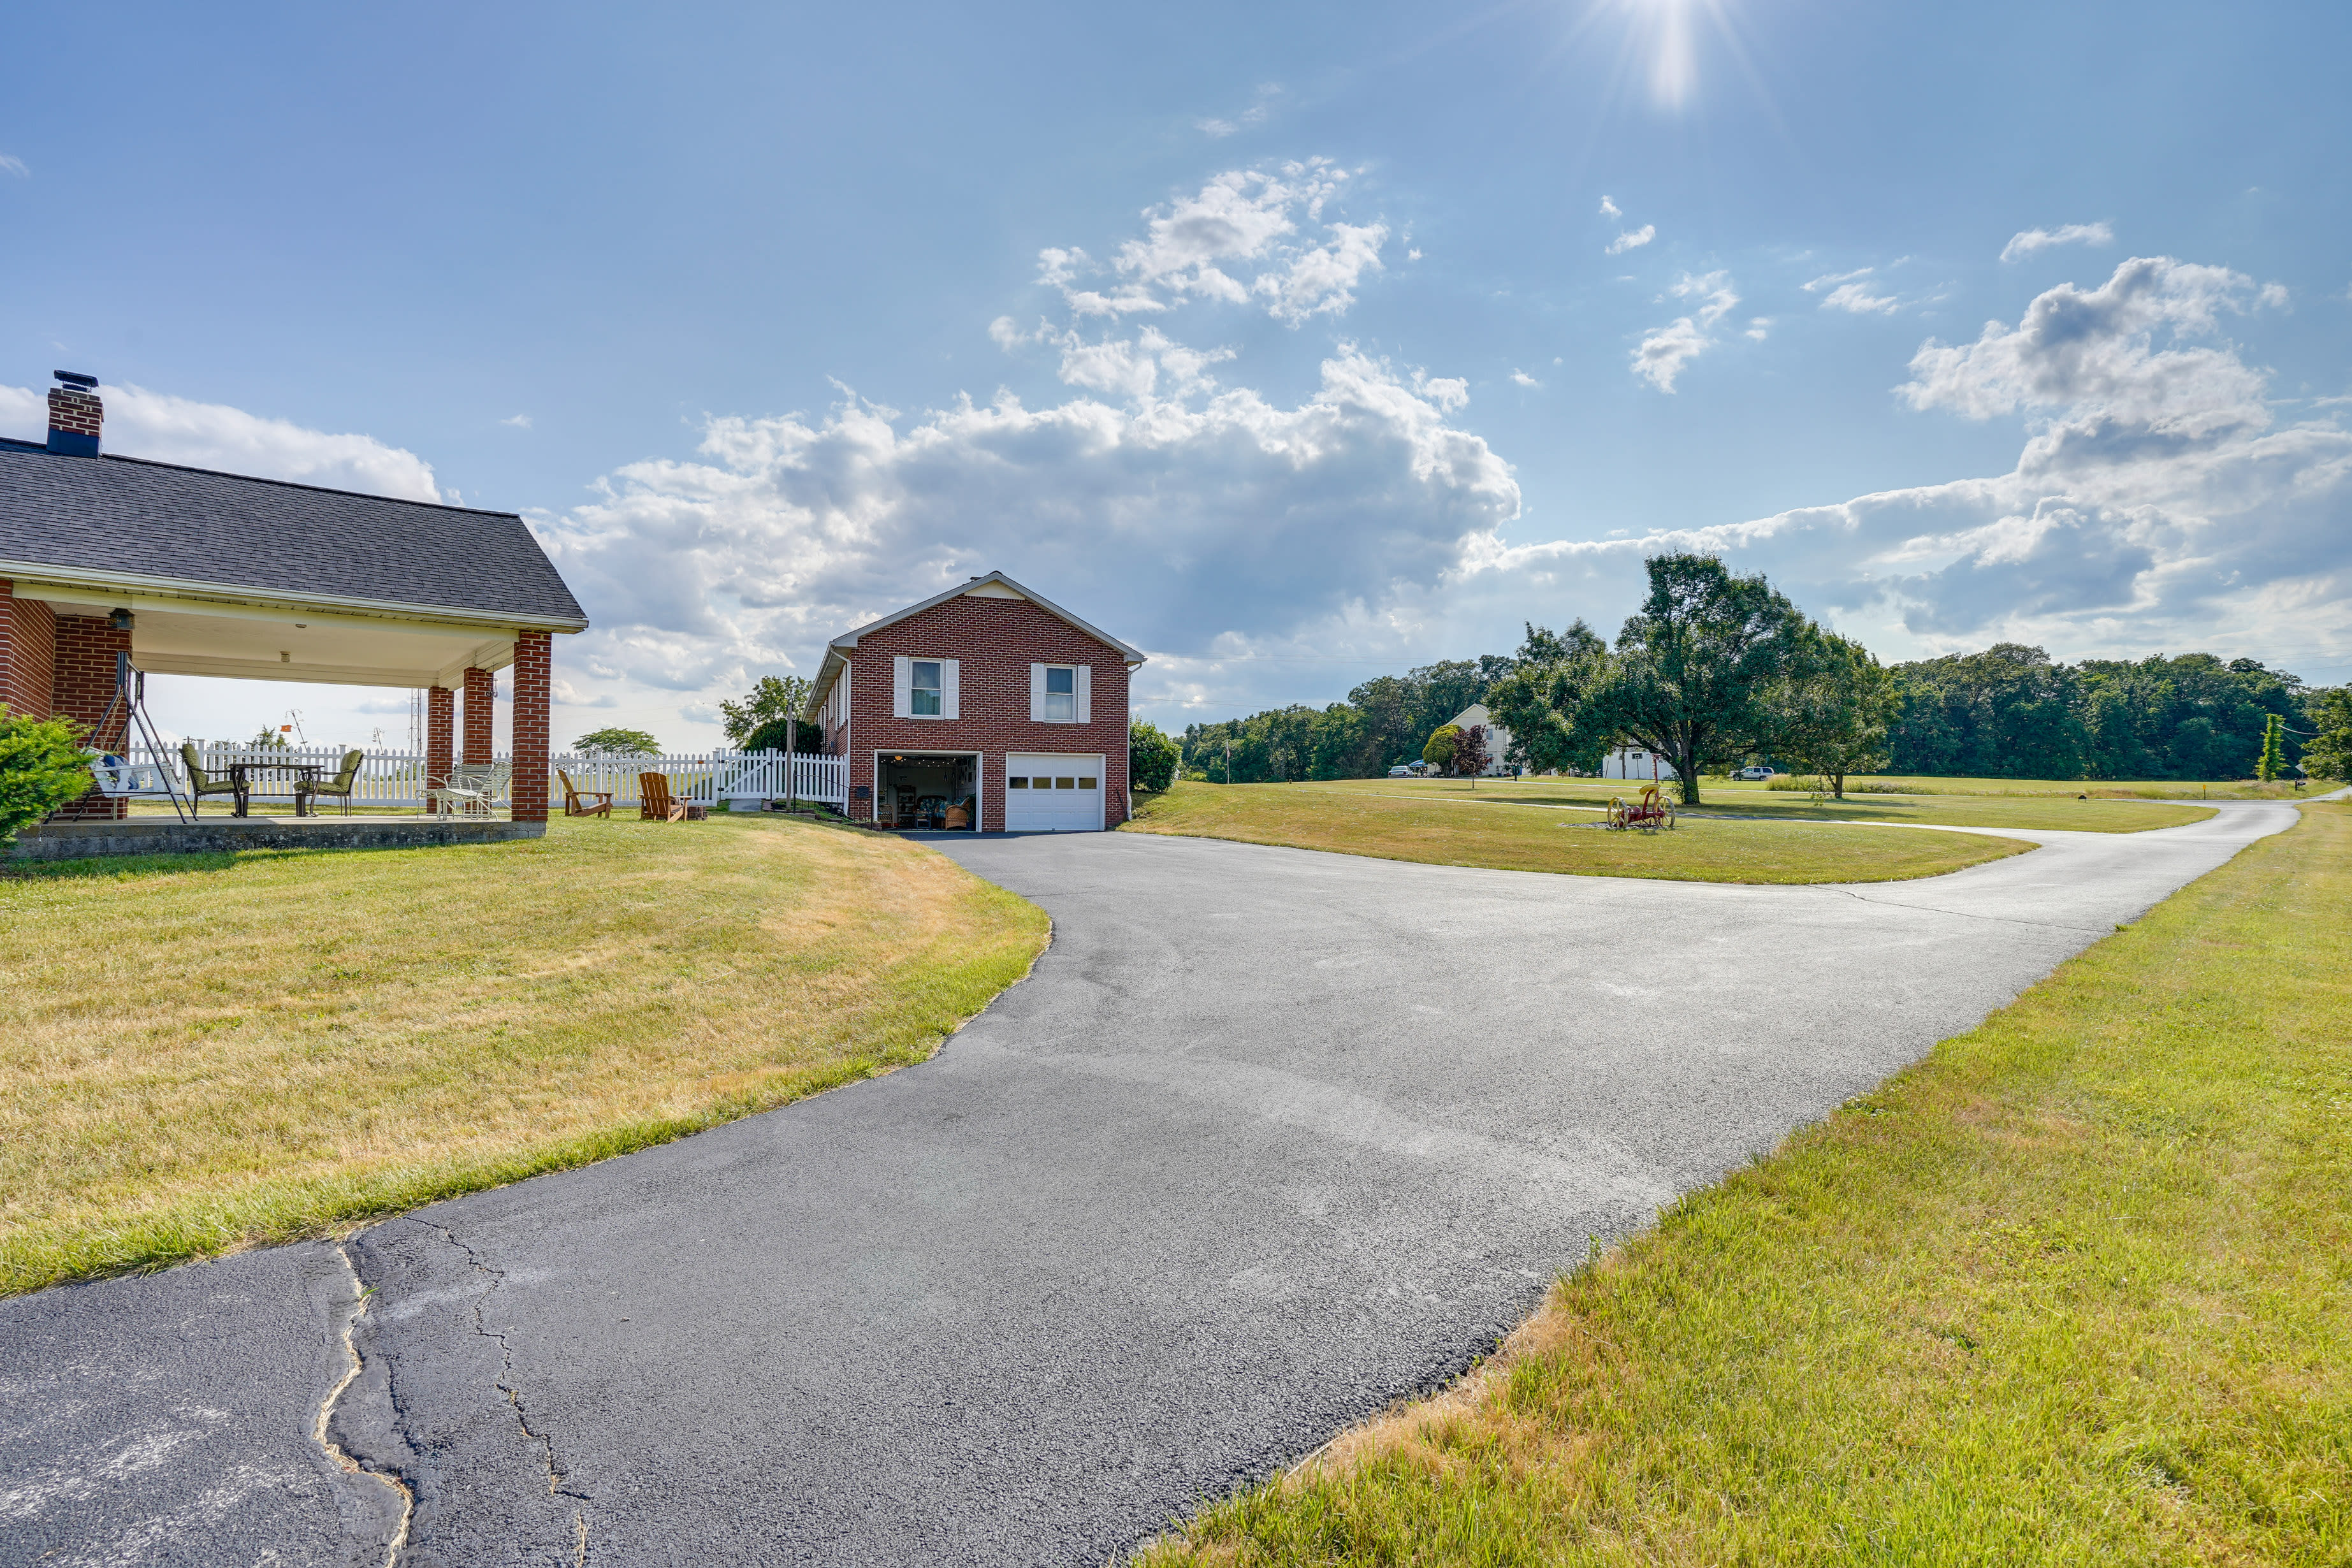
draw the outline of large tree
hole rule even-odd
[[[659,755],[661,746],[650,732],[622,727],[608,727],[594,731],[575,739],[572,749],[585,754],[617,756],[638,755]]]
[[[2319,692],[2310,701],[2305,714],[2316,733],[2304,750],[2304,767],[2314,777],[2352,781],[2352,688],[2341,688]]]
[[[1886,765],[1890,727],[1902,704],[1895,676],[1856,642],[1815,628],[1807,632],[1809,646],[1779,695],[1779,751],[1801,770],[1822,775],[1835,798],[1842,799],[1848,774],[1872,773]]]
[[[1491,688],[1484,700],[1496,726],[1510,733],[1509,761],[1534,772],[1599,772],[1608,737],[1587,732],[1577,721],[1587,700],[1607,672],[1611,661],[1606,643],[1580,619],[1558,635],[1529,623],[1512,673]]]
[[[1736,576],[1715,556],[1675,552],[1645,561],[1650,587],[1640,610],[1624,623],[1609,668],[1583,704],[1576,727],[1584,736],[1629,741],[1663,755],[1676,769],[1685,805],[1700,804],[1699,774],[1737,763],[1750,752],[1773,751],[1783,735],[1785,720],[1779,700],[1789,681],[1807,676],[1819,642],[1802,614],[1760,575]]]
[[[754,748],[744,745],[753,732],[772,722],[781,730],[782,721],[804,706],[812,689],[812,681],[801,676],[762,677],[741,700],[720,700],[722,724],[730,743],[743,749],[782,749],[781,740],[772,748]]]

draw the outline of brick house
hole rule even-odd
[[[125,654],[138,671],[284,681],[370,685],[427,690],[427,774],[445,775],[452,763],[491,761],[493,672],[513,668],[511,820],[543,824],[547,816],[551,637],[586,629],[585,616],[519,515],[368,495],[102,454],[103,405],[92,377],[58,372],[44,444],[0,438],[0,702],[16,714],[78,720],[95,750],[123,750],[128,741],[121,710],[101,734]],[[62,819],[121,818],[127,803],[92,792],[58,813]]]
[[[1094,831],[1118,826],[1129,816],[1129,677],[1146,656],[1003,575],[992,573],[853,630],[829,643],[802,721],[821,727],[824,752],[846,757],[850,816],[902,826],[947,822],[977,831]]]

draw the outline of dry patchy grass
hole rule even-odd
[[[1447,1394],[1355,1432],[1300,1472],[1212,1509],[1184,1535],[1143,1553],[1143,1564],[1969,1563],[2340,1564],[2352,1560],[2352,810],[2312,807],[2293,833],[2265,841],[2066,965],[1987,1022],[1727,1182],[1679,1202],[1653,1231],[1559,1281],[1545,1307],[1489,1365]]]
[[[1226,786],[1181,782],[1163,795],[1149,797],[1125,830],[1241,840],[1412,861],[1581,875],[1750,883],[1801,883],[1890,880],[1936,875],[2032,848],[2031,844],[1983,836],[1901,832],[1836,825],[1685,818],[1673,832],[1606,832],[1592,813],[1565,813],[1506,804],[1470,805],[1466,797],[1418,795],[1351,784],[1264,784]]]
[[[885,838],[782,821],[719,817],[705,825],[557,820],[541,842],[373,852],[272,852],[72,864],[0,878],[0,1293],[323,1231],[417,1204],[645,1146],[921,1058],[1029,965],[1046,937],[1044,913],[929,852]]]

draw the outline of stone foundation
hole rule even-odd
[[[305,819],[201,819],[190,825],[171,821],[58,822],[21,830],[8,859],[54,861],[102,856],[203,854],[259,849],[357,849],[415,847],[492,843],[544,837],[545,823],[463,819],[391,819],[338,816]]]

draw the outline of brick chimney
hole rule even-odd
[[[60,385],[51,388],[47,395],[49,424],[47,445],[50,452],[62,455],[94,458],[99,455],[103,413],[102,400],[96,395],[97,377],[58,370],[54,374]]]

